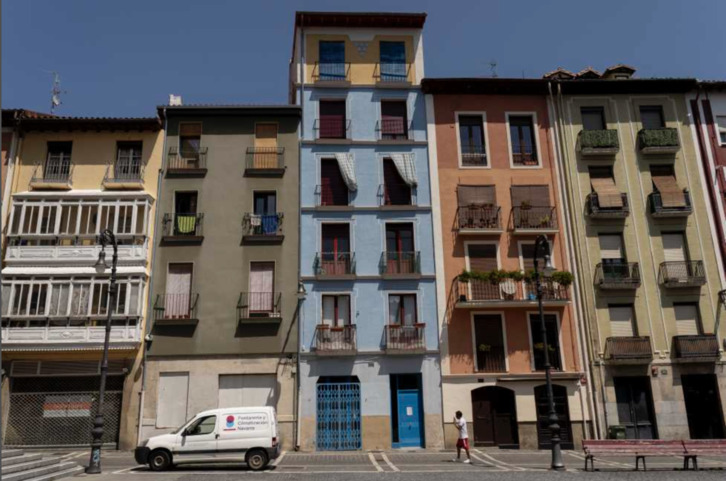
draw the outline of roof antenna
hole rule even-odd
[[[57,72],[53,71],[53,85],[51,93],[52,92],[50,113],[54,114],[56,108],[62,104],[60,97],[61,94],[67,92],[60,90],[60,77]]]
[[[498,76],[496,68],[497,68],[497,62],[496,60],[492,60],[489,62],[489,66],[491,74],[491,78],[497,78]]]

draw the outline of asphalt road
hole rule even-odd
[[[682,458],[648,458],[648,472],[633,472],[634,462],[633,458],[606,458],[595,463],[599,471],[590,474],[583,471],[584,460],[580,452],[567,451],[563,454],[567,470],[563,472],[548,471],[549,453],[544,451],[513,451],[473,449],[473,464],[453,463],[453,452],[414,451],[410,452],[302,453],[286,452],[269,468],[262,472],[249,471],[244,465],[184,465],[162,473],[152,472],[145,466],[136,465],[132,453],[115,451],[104,452],[102,459],[103,481],[150,481],[160,479],[166,481],[190,481],[194,480],[221,481],[259,476],[271,476],[285,480],[302,480],[323,478],[327,481],[365,481],[392,480],[461,481],[488,479],[500,481],[538,480],[592,478],[598,480],[632,479],[642,481],[666,481],[698,477],[700,480],[726,480],[726,459],[699,458],[699,474],[678,470],[682,465]],[[70,457],[81,465],[87,464],[88,452],[80,451]]]

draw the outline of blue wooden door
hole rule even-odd
[[[397,394],[398,398],[398,425],[399,441],[398,446],[403,447],[418,447],[422,446],[420,405],[421,401],[420,395],[420,391],[415,389],[408,390],[399,390]]]
[[[317,384],[317,449],[329,451],[356,450],[361,449],[360,383],[354,382],[345,382],[341,383],[327,382]]]

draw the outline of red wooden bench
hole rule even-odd
[[[687,469],[689,465],[689,461],[692,461],[693,467],[694,470],[698,470],[697,457],[700,455],[705,455],[726,456],[726,440],[722,439],[710,439],[706,440],[689,440],[683,441],[683,443],[686,453],[684,460],[684,469]]]
[[[585,470],[588,471],[588,462],[589,460],[591,470],[594,470],[594,457],[633,455],[636,457],[636,465],[635,470],[638,470],[640,462],[642,459],[643,471],[647,470],[646,466],[645,457],[650,456],[680,456],[684,458],[684,469],[687,465],[686,460],[688,456],[683,441],[677,440],[583,440],[583,448],[585,455]]]

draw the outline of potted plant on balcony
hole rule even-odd
[[[551,216],[547,215],[545,215],[540,218],[540,225],[541,227],[545,227],[549,225],[551,221]]]

